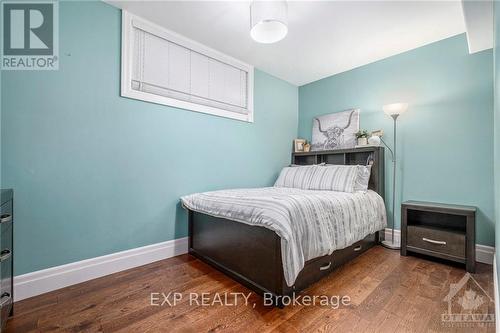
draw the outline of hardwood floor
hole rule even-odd
[[[413,257],[400,257],[398,252],[376,246],[306,290],[305,295],[350,296],[350,304],[334,309],[330,306],[291,306],[281,309],[263,306],[263,298],[252,293],[246,306],[243,297],[238,297],[238,304],[234,306],[204,306],[190,303],[189,293],[210,293],[207,297],[209,303],[215,299],[215,293],[249,293],[250,291],[211,267],[188,255],[183,255],[62,289],[16,303],[14,317],[7,323],[6,332],[44,332],[53,331],[76,332],[197,332],[310,332],[314,331],[357,332],[494,332],[494,326],[486,327],[476,323],[470,327],[446,327],[440,317],[448,311],[448,304],[443,300],[449,292],[451,283],[459,283],[466,272],[461,268]],[[492,266],[479,264],[474,279],[493,298]],[[172,306],[165,304],[161,306],[151,305],[151,293],[167,293],[171,292],[182,292],[182,299]],[[482,306],[489,313],[494,313],[494,304],[485,296],[481,296]],[[153,303],[160,303],[165,300],[159,294]],[[168,299],[173,305],[173,294]]]

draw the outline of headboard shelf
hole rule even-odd
[[[322,151],[302,152],[292,153],[292,158],[291,163],[298,165],[310,165],[324,163],[328,164],[347,165],[367,165],[368,163],[372,165],[369,184],[369,188],[375,191],[384,198],[385,196],[384,177],[385,173],[384,164],[384,147],[378,146],[372,146],[368,147],[363,147],[359,148]]]
[[[384,150],[384,147],[380,146],[366,146],[368,147],[363,147],[348,149],[326,150],[321,151],[299,152],[295,152],[291,154],[294,155],[299,156],[318,155],[339,154],[351,153],[356,152],[373,152],[377,150],[382,151]]]

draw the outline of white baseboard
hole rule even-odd
[[[490,264],[490,265],[494,263],[495,247],[477,244],[476,247],[476,261],[481,263]]]
[[[140,266],[160,260],[187,253],[188,249],[188,237],[172,240],[97,257],[20,275],[14,277],[14,297],[16,301],[93,279],[121,271]]]
[[[494,263],[494,259],[495,249],[494,247],[484,245],[476,244],[476,261],[481,263],[490,264],[490,265]],[[394,236],[396,243],[400,243],[400,230],[394,230]],[[391,237],[391,232],[392,230],[386,227],[385,232],[385,239],[390,241]]]
[[[495,323],[499,323],[500,313],[500,306],[499,302],[500,300],[499,296],[498,283],[498,275],[496,261],[496,255],[495,253],[493,260],[493,270],[494,290],[495,311]],[[496,333],[500,333],[500,325],[496,324]]]
[[[396,229],[395,228],[394,233],[395,243],[400,243],[400,230]],[[392,234],[391,236],[392,229],[388,228],[386,228],[385,231],[385,240],[391,240]]]

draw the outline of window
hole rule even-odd
[[[123,11],[122,26],[122,69],[121,96],[175,107],[249,122],[253,122],[253,67],[170,31],[169,31]]]

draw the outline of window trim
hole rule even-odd
[[[127,12],[128,11],[122,10],[121,83],[121,96],[144,101],[207,114],[253,123],[253,111],[254,71],[254,67],[185,37],[154,24]],[[228,111],[214,107],[157,95],[132,89],[131,84],[132,80],[133,52],[133,28],[134,26],[148,32],[207,56],[215,59],[247,72],[247,114]]]

